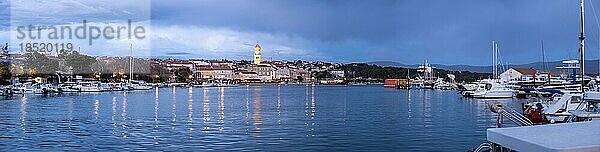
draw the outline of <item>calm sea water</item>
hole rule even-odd
[[[464,99],[454,91],[416,90],[402,90],[386,89],[380,86],[243,86],[227,88],[165,88],[136,92],[90,93],[55,95],[50,96],[34,95],[17,96],[9,100],[0,100],[0,151],[50,151],[61,150],[130,151],[134,150],[163,151],[193,151],[210,150],[255,151],[259,150],[270,151],[397,151],[401,150],[440,151],[465,151],[476,147],[485,140],[485,128],[495,127],[496,115],[490,112],[486,100]],[[499,101],[515,106],[521,102],[511,99]]]

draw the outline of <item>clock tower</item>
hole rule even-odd
[[[254,64],[258,65],[259,64],[262,62],[261,52],[261,48],[258,42],[257,40],[257,42],[254,49]]]

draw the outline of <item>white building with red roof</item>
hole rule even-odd
[[[531,77],[535,75],[536,75],[537,71],[536,71],[531,68],[511,68],[507,70],[504,73],[500,74],[500,80],[503,82],[516,81],[520,81],[525,77]]]

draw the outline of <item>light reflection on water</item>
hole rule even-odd
[[[47,96],[33,95],[17,96],[10,100],[0,100],[0,151],[51,151],[60,150],[131,151],[136,150],[169,151],[225,150],[242,151],[267,150],[282,151],[337,151],[370,150],[396,151],[401,150],[450,151],[462,151],[473,148],[485,140],[485,128],[494,127],[496,115],[489,111],[487,102],[495,102],[499,100],[486,100],[464,99],[454,91],[408,90],[385,89],[379,86],[300,86],[278,85],[276,86],[256,86],[201,88],[159,88],[148,91],[57,95]],[[498,101],[518,108],[520,101],[508,99]]]
[[[159,102],[159,88],[155,88],[155,90],[154,88],[155,92],[154,109],[154,128],[158,128],[158,118]]]
[[[210,120],[210,107],[209,92],[209,88],[204,88],[203,91],[203,122],[204,126],[203,131],[205,132],[209,130],[210,129],[210,125],[209,127],[208,123]]]
[[[253,119],[254,131],[256,137],[260,137],[261,123],[262,125],[261,114],[261,88],[263,87],[255,87],[254,90],[254,101],[252,119]]]
[[[188,122],[187,120],[189,133],[189,138],[192,138],[193,132],[194,131],[193,124],[193,98],[194,92],[193,94],[193,89],[194,88],[190,87],[188,89],[188,103],[187,101],[188,107]]]
[[[25,131],[25,126],[27,110],[27,97],[22,97],[21,100],[20,113],[20,117],[19,118],[20,122],[21,126],[20,124],[22,130]]]
[[[218,126],[219,131],[223,131],[224,127],[223,127],[225,115],[225,89],[226,88],[223,87],[219,88],[219,98],[220,96],[219,105],[219,117],[218,121],[219,127]]]

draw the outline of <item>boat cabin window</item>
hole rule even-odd
[[[571,103],[580,103],[581,101],[581,96],[572,96],[571,99]]]
[[[492,86],[491,84],[486,84],[485,87],[486,90],[490,90]]]

